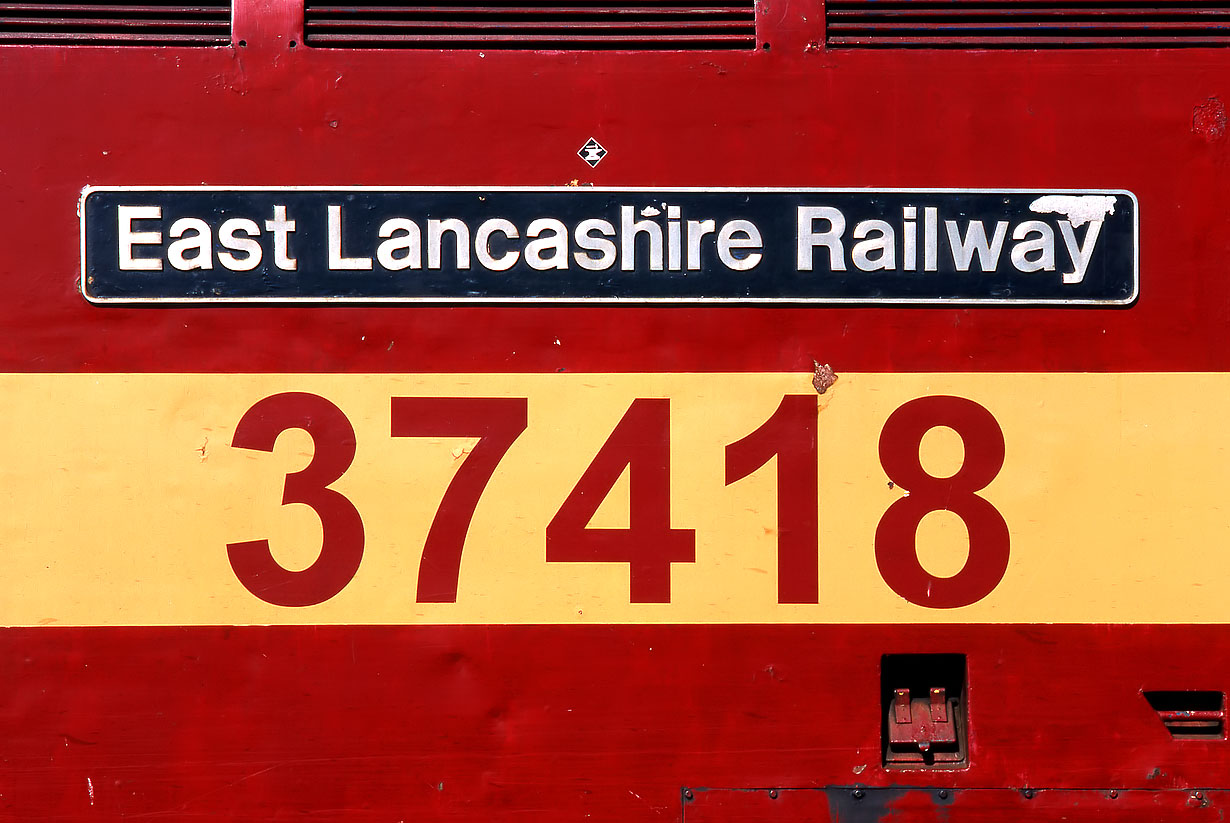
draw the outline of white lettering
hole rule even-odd
[[[544,231],[552,232],[547,237],[530,241],[525,247],[525,261],[531,268],[542,271],[554,268],[564,270],[568,268],[568,229],[561,221],[551,218],[540,218],[531,222],[526,230],[527,237],[540,238]],[[552,252],[550,257],[544,258],[542,253],[548,250]]]
[[[133,230],[133,220],[148,220],[161,219],[162,211],[160,206],[119,206],[117,211],[118,221],[119,267],[121,271],[158,271],[163,269],[162,260],[157,258],[136,258],[133,254],[133,245],[160,245],[162,241],[161,232],[138,232]]]
[[[734,271],[747,271],[758,265],[762,258],[761,253],[751,252],[735,257],[733,250],[761,249],[763,241],[759,229],[749,220],[732,220],[724,225],[718,235],[717,242],[717,252],[720,260],[728,268]]]
[[[372,270],[372,259],[367,257],[349,258],[343,256],[342,247],[342,222],[341,205],[330,205],[327,209],[328,262],[330,270]]]
[[[917,208],[913,206],[905,206],[903,210],[903,268],[907,271],[915,271],[917,267],[917,226],[916,222]]]
[[[681,217],[681,206],[668,205],[666,210],[667,214],[667,268],[671,271],[680,271],[682,267],[682,256],[681,225],[679,221]]]
[[[273,210],[275,219],[265,221],[265,227],[266,231],[272,232],[274,237],[274,263],[280,270],[297,270],[297,261],[289,255],[289,234],[295,232],[296,222],[287,219],[286,205],[274,205]]]
[[[616,247],[614,243],[601,237],[592,236],[595,231],[607,237],[614,237],[616,233],[613,225],[608,221],[600,219],[588,219],[580,222],[574,229],[574,240],[577,246],[584,251],[574,253],[574,259],[581,268],[590,271],[601,271],[613,267],[616,257]],[[599,256],[595,257],[588,252],[597,252]]]
[[[260,264],[262,257],[262,248],[259,242],[252,238],[260,235],[260,228],[254,221],[244,218],[231,218],[221,224],[218,234],[219,242],[224,248],[242,253],[242,257],[237,257],[227,252],[218,252],[218,258],[222,265],[233,271],[250,271]]]
[[[687,268],[691,271],[701,270],[701,241],[706,234],[710,234],[716,232],[716,224],[714,220],[695,221],[687,220]]]
[[[405,218],[392,218],[384,222],[379,229],[379,236],[386,239],[377,247],[377,258],[381,266],[390,271],[397,271],[409,268],[418,270],[422,268],[421,233],[419,226],[414,222]]]
[[[840,210],[830,207],[813,207],[799,206],[797,210],[797,270],[802,271],[813,271],[813,249],[818,246],[825,246],[829,251],[829,270],[834,271],[845,271],[844,248],[841,241],[846,225],[845,217]],[[826,220],[830,226],[828,231],[819,234],[814,231],[815,220]]]
[[[852,237],[863,241],[854,245],[851,252],[852,261],[857,268],[863,271],[884,270],[895,270],[895,233],[890,224],[881,220],[866,220],[857,224]],[[875,257],[871,257],[871,252],[879,252]],[[872,232],[877,232],[876,236],[868,236]]]
[[[520,256],[520,251],[510,250],[498,258],[493,256],[491,252],[491,236],[498,232],[508,238],[515,239],[519,238],[518,230],[510,221],[500,218],[493,218],[485,221],[481,224],[475,234],[475,255],[482,266],[493,271],[506,271],[515,265]]]
[[[960,271],[969,271],[974,255],[978,257],[980,269],[984,272],[993,271],[998,267],[998,261],[1007,232],[1008,224],[1005,220],[997,222],[992,241],[988,241],[983,220],[971,220],[967,228],[965,237],[961,238],[955,221],[945,220],[945,227],[955,267]]]
[[[924,207],[924,271],[933,272],[938,271],[938,209],[934,207]]]
[[[447,232],[453,232],[455,239],[456,269],[461,270],[470,269],[469,250],[470,241],[468,227],[461,219],[451,218],[443,220],[429,219],[427,228],[428,234],[427,246],[428,269],[441,269],[441,247],[443,235]]]
[[[207,222],[197,218],[182,218],[173,222],[168,235],[175,238],[183,238],[170,244],[167,254],[169,261],[174,268],[181,271],[200,269],[210,270],[213,266],[212,231]],[[196,251],[192,257],[185,257],[185,251]],[[194,233],[184,238],[184,233],[189,231]]]
[[[654,271],[663,271],[663,240],[661,227],[650,219],[633,222],[635,215],[633,206],[621,206],[621,269],[625,271],[635,271],[636,235],[643,233],[649,237],[649,270]]]
[[[1021,223],[1013,230],[1012,239],[1019,242],[1012,248],[1011,259],[1014,266],[1022,272],[1032,272],[1042,270],[1053,271],[1055,267],[1054,250],[1055,252],[1054,231],[1046,222],[1034,220]],[[1036,257],[1030,258],[1030,253],[1037,253]],[[1032,240],[1029,235],[1036,235]]]
[[[1072,223],[1068,221],[1059,221],[1059,225],[1065,245],[1073,265],[1073,272],[1063,272],[1062,282],[1066,284],[1073,284],[1082,282],[1092,255],[1104,220],[1090,220],[1083,246],[1078,245]]]

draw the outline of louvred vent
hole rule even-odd
[[[308,0],[305,9],[305,42],[314,47],[346,47],[454,49],[623,50],[683,50],[754,49],[755,25],[752,0],[742,2],[693,0],[589,0],[504,0],[476,5],[455,0],[440,0],[439,4],[418,6],[368,0]]]
[[[162,0],[142,0],[138,3],[71,2],[12,2],[0,0],[0,44],[54,44],[77,45],[99,44],[122,45],[224,45],[230,42],[231,8],[229,0],[208,0],[190,5]]]
[[[1225,0],[1151,3],[1077,0],[839,0],[828,0],[826,7],[826,42],[832,47],[1021,48],[1225,46],[1230,43],[1230,5]]]

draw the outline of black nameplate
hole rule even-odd
[[[103,187],[86,189],[82,197],[82,292],[99,303],[367,301],[400,302],[670,302],[1127,304],[1137,297],[1137,203],[1126,191],[783,189],[598,189],[594,188],[260,189]]]

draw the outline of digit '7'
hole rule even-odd
[[[408,397],[392,397],[391,402],[391,437],[418,437],[477,436],[479,440],[461,464],[446,490],[429,529],[420,563],[416,598],[418,602],[456,602],[462,552],[466,536],[477,504],[497,465],[527,425],[528,398]]]

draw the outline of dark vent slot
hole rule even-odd
[[[755,49],[755,22],[752,2],[666,0],[662,2],[627,0],[593,3],[559,0],[487,2],[479,6],[458,3],[424,6],[339,0],[308,2],[305,7],[305,42],[316,47],[422,48],[431,49],[526,49],[559,50],[619,49],[628,50],[676,50]]]
[[[1225,725],[1224,694],[1218,691],[1152,691],[1143,693],[1146,699],[1175,739],[1220,739],[1224,737]]]
[[[192,5],[154,0],[137,3],[74,2],[0,2],[0,44],[129,45],[224,45],[230,42],[231,8],[229,1],[206,0]]]
[[[1220,46],[1230,44],[1230,2],[1201,0],[1141,3],[1117,0],[1050,0],[830,0],[825,4],[826,42],[832,47],[1023,48]]]

